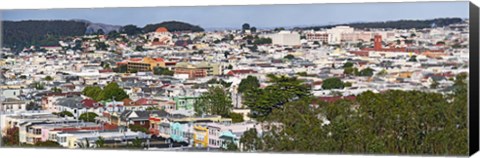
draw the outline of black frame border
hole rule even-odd
[[[476,153],[479,149],[479,114],[479,68],[480,67],[479,62],[480,54],[479,43],[479,20],[480,16],[479,9],[474,3],[470,2],[469,7],[469,30],[470,34],[469,41],[469,61],[470,59],[469,67],[470,71],[469,80],[469,108],[468,106],[469,112],[469,152],[470,156]]]

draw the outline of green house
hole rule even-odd
[[[198,97],[182,96],[177,96],[179,97],[174,97],[175,104],[176,108],[176,110],[193,110],[194,108],[194,104]]]

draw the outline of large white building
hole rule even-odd
[[[339,44],[341,42],[342,38],[342,34],[351,33],[353,33],[355,29],[348,26],[336,26],[336,27],[326,30],[327,33],[330,34],[328,42],[330,44]]]
[[[296,33],[298,32],[285,31],[281,31],[281,32],[274,34],[267,35],[267,37],[271,38],[272,39],[272,43],[273,45],[292,46],[300,45],[301,44],[300,39],[300,34]]]

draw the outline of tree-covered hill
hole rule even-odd
[[[24,47],[28,47],[33,45],[40,46],[54,46],[59,45],[58,41],[63,37],[70,36],[75,36],[84,35],[88,24],[84,22],[69,20],[71,21],[61,20],[54,20],[50,21],[44,20],[30,20],[26,21],[6,21],[2,22],[3,46],[12,48],[14,50],[20,50]]]
[[[199,26],[194,25],[182,22],[176,21],[167,21],[165,22],[164,22],[156,24],[150,24],[146,25],[143,29],[144,32],[154,32],[157,28],[162,27],[168,28],[166,29],[171,32],[182,31],[201,32],[205,30]]]
[[[403,29],[413,29],[411,28],[419,29],[435,27],[440,27],[447,26],[451,24],[461,23],[463,20],[460,18],[436,18],[438,19],[420,20],[399,20],[395,21],[373,22],[362,22],[356,23],[340,24],[330,25],[320,26],[306,27],[301,29],[312,29],[317,30],[327,28],[331,28],[337,26],[349,26],[355,28],[382,28]]]
[[[134,25],[118,26],[91,22],[86,20],[30,20],[26,21],[3,21],[2,35],[3,47],[11,48],[14,52],[20,52],[23,48],[33,46],[58,46],[60,40],[66,37],[77,36],[82,36],[86,34],[98,33],[100,29],[103,33],[107,34],[112,31],[122,33],[126,33],[130,35],[155,31],[159,27],[166,27],[170,32],[181,31],[189,31],[196,32],[205,31],[201,27],[182,22],[174,21],[168,21],[156,24],[147,24],[144,28],[140,28]]]

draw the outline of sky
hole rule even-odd
[[[49,9],[27,10],[2,10],[0,15],[3,20],[10,20],[14,21],[27,20],[61,20],[81,19],[88,20],[92,22],[119,25],[133,24],[142,27],[148,24],[158,23],[172,20],[185,22],[200,26],[204,28],[240,28],[243,23],[247,23],[258,28],[305,26],[334,24],[338,24],[356,22],[363,22],[384,21],[406,19],[429,19],[447,17],[453,17],[468,18],[469,12],[469,5],[468,1],[458,2],[438,2],[394,3],[361,3],[339,4],[308,4],[286,5],[216,6],[168,7],[117,8],[68,9]]]

